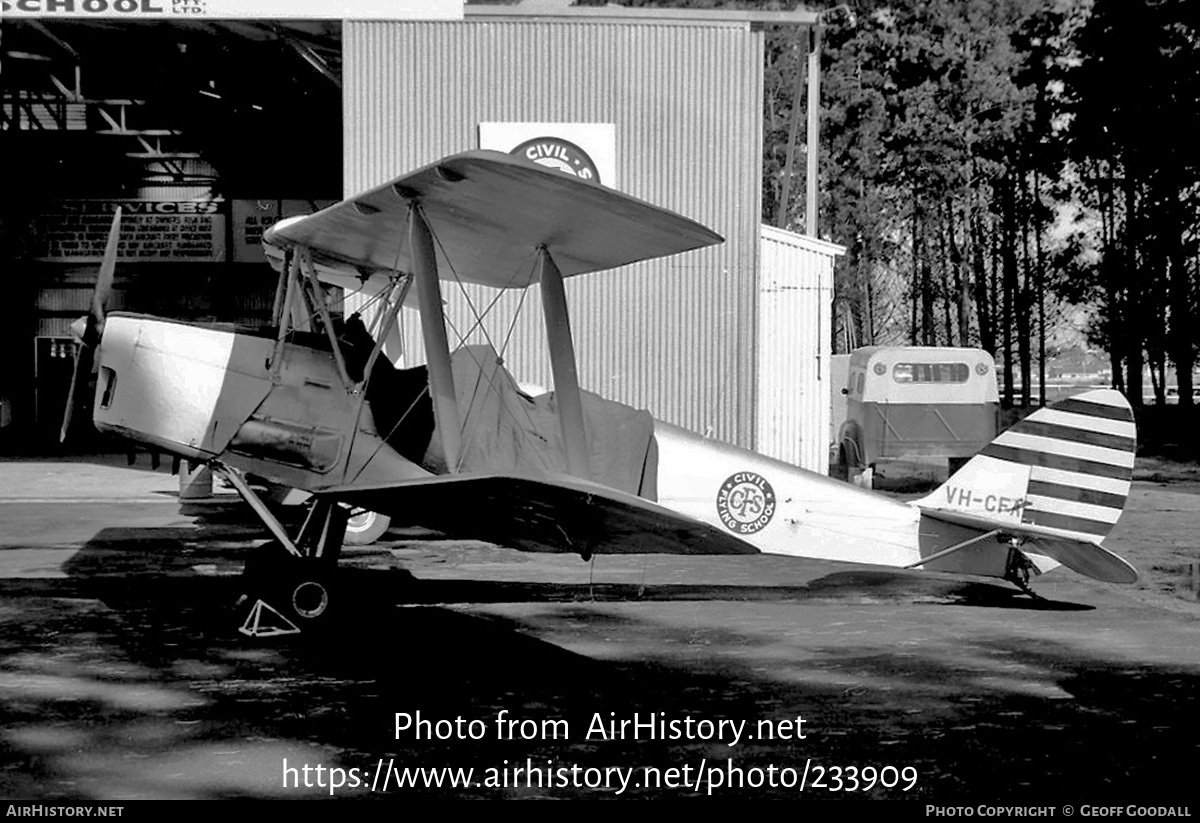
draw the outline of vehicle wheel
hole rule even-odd
[[[849,481],[849,467],[845,447],[839,446],[837,452],[837,458],[832,464],[830,470],[830,476],[838,480]]]
[[[359,508],[353,508],[347,521],[344,542],[353,545],[365,545],[373,543],[382,537],[387,531],[390,526],[390,518],[379,513]]]

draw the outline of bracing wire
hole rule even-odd
[[[496,352],[496,344],[483,321],[494,308],[506,289],[516,283],[521,273],[520,269],[514,270],[505,286],[499,289],[482,313],[477,310],[464,282],[450,259],[438,234],[430,227],[430,233],[448,267],[461,294],[465,299],[474,321],[465,335],[460,332],[450,317],[443,317],[460,342],[456,349],[465,347],[467,339],[477,328],[481,330],[489,346]],[[524,429],[507,404],[501,403],[501,407],[520,431],[524,433],[535,428],[528,409],[521,407],[528,429]],[[523,292],[511,325],[502,348],[497,353],[502,359],[524,305],[528,290],[527,286]],[[479,368],[480,374],[472,391],[472,398],[468,411],[474,407],[485,365],[467,348],[468,353]],[[466,433],[467,421],[465,417],[461,423],[462,429],[460,433],[464,443],[470,444],[476,432]],[[534,448],[545,471],[553,471],[541,449]],[[493,370],[488,383],[488,392],[496,391],[496,374]],[[526,282],[532,282],[536,263],[536,257],[531,262]],[[459,465],[455,468],[460,470],[468,452],[465,446],[459,456]],[[477,417],[474,425],[478,425]]]
[[[385,328],[385,319],[392,311],[399,313],[402,307],[397,296],[397,306],[390,305],[390,298],[384,298],[384,293],[394,294],[401,275],[399,264],[403,243],[398,243],[389,280],[389,289],[382,289],[361,308],[365,309],[376,301],[383,301],[387,310],[379,312],[375,323],[377,332],[381,335],[375,343],[381,348],[387,342],[381,338]],[[356,481],[403,422],[422,397],[428,390],[427,386],[409,406],[389,432],[375,447],[359,469],[351,482]],[[370,380],[370,376],[365,365],[361,390],[362,394],[356,413],[354,429],[351,434],[346,466],[347,470],[361,420],[362,411],[366,403],[366,391]],[[358,291],[362,292],[361,285]],[[373,364],[369,361],[367,366]]]

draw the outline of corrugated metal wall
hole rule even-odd
[[[834,257],[844,252],[842,247],[764,225],[760,260],[759,323],[757,347],[758,385],[756,432],[756,451],[823,474],[828,473],[831,400],[831,315]]]
[[[756,272],[761,180],[762,35],[744,24],[509,21],[469,22],[347,22],[344,26],[345,187],[348,196],[450,153],[476,148],[480,121],[614,122],[619,186],[624,191],[703,222],[727,238],[723,246],[605,273],[569,278],[567,286],[583,387],[651,411],[662,419],[749,448],[754,438]],[[528,291],[505,362],[519,380],[551,385],[537,291]],[[489,328],[499,348],[523,295],[505,295]],[[463,332],[473,324],[463,300],[447,291],[450,320]],[[415,319],[406,317],[408,347],[420,359]]]

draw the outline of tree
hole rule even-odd
[[[1162,363],[1167,352],[1176,370],[1181,404],[1190,404],[1198,332],[1193,321],[1196,315],[1200,172],[1193,143],[1200,130],[1200,8],[1186,0],[1098,0],[1074,38],[1080,62],[1067,76],[1071,105],[1070,141],[1082,195],[1101,218],[1103,229],[1097,265],[1084,273],[1104,285],[1097,293],[1102,335],[1113,345],[1115,365],[1123,367],[1125,392],[1132,402],[1141,402],[1144,353],[1149,351],[1158,400],[1163,401]]]

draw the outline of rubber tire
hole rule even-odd
[[[382,537],[390,527],[390,517],[369,510],[360,510],[359,513],[352,513],[348,519],[345,532],[344,543],[352,545],[366,545],[374,543]]]
[[[838,447],[838,452],[836,461],[832,463],[830,471],[830,476],[835,479],[845,482],[849,482],[849,467],[847,459],[845,447],[842,445]]]
[[[286,552],[277,540],[272,540],[255,549],[247,561],[242,578],[243,599],[239,602],[252,604],[260,598],[302,629],[323,625],[329,622],[329,615],[337,609],[337,594],[335,586],[337,566],[317,559],[296,558]]]

